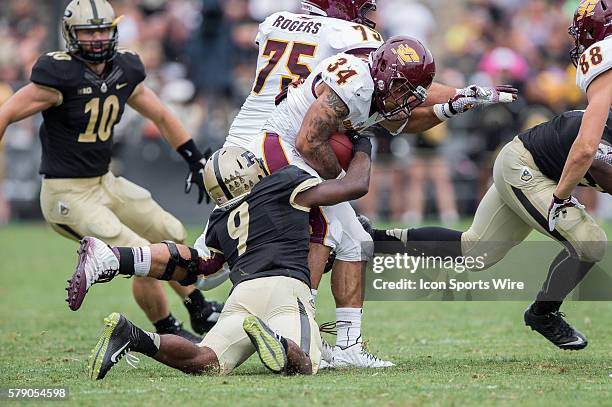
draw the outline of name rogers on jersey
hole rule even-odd
[[[308,21],[306,17],[300,17],[300,19],[292,20],[280,15],[274,22],[272,25],[277,28],[279,28],[293,32],[295,31],[299,32],[303,32],[313,34],[318,34],[322,24],[321,22]]]

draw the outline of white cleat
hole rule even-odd
[[[333,361],[332,366],[335,368],[386,368],[396,366],[392,362],[383,360],[376,357],[365,350],[361,342],[358,342],[348,347],[344,348],[337,346],[333,347]]]
[[[119,260],[111,248],[102,241],[93,237],[86,237],[81,240],[81,244],[78,251],[79,257],[77,267],[67,287],[68,295],[67,301],[71,310],[75,311],[79,309],[84,299],[87,292],[92,285],[97,283],[110,281],[118,274],[119,268]]]
[[[328,343],[322,336],[321,339],[322,344],[321,351],[321,362],[318,369],[327,369],[333,367],[333,346]]]

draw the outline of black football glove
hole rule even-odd
[[[355,138],[350,137],[353,144],[353,154],[356,154],[358,152],[362,152],[366,154],[371,158],[372,150],[372,144],[369,137],[361,136]]]
[[[206,192],[204,181],[204,168],[207,160],[210,156],[212,152],[209,147],[202,155],[192,138],[190,140],[178,147],[177,151],[186,161],[189,167],[189,172],[185,180],[185,193],[189,193],[193,184],[198,185],[198,204],[200,204],[206,196],[206,204],[210,203],[210,198]]]

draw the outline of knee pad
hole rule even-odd
[[[189,248],[190,252],[190,259],[186,259],[181,256],[175,243],[171,241],[162,241],[168,248],[170,255],[164,274],[159,279],[168,281],[171,280],[177,265],[183,268],[187,271],[187,278],[179,283],[183,285],[188,285],[193,283],[197,280],[198,264],[198,260],[199,258],[198,253],[194,248]]]
[[[589,229],[589,241],[579,242],[576,249],[579,259],[582,261],[595,263],[601,261],[605,255],[607,244],[607,237],[603,229],[596,224],[593,224]]]

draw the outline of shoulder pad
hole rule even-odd
[[[585,93],[593,80],[594,80],[600,75],[608,70],[612,69],[612,36],[607,38],[594,44],[585,51],[580,58],[577,70],[576,83]]]
[[[82,72],[82,63],[66,52],[56,51],[58,52],[51,52],[41,55],[32,68],[32,73],[30,79],[33,83],[53,88],[61,91],[77,81],[79,72]]]
[[[331,31],[328,37],[330,45],[337,53],[344,52],[350,50],[363,48],[366,49],[378,49],[383,43],[383,39],[382,35],[372,28],[359,24],[342,20],[332,22]]]
[[[137,84],[143,81],[146,77],[146,73],[145,68],[142,61],[137,53],[131,50],[124,48],[120,48],[117,52],[116,60],[121,66],[124,70],[129,80]]]

